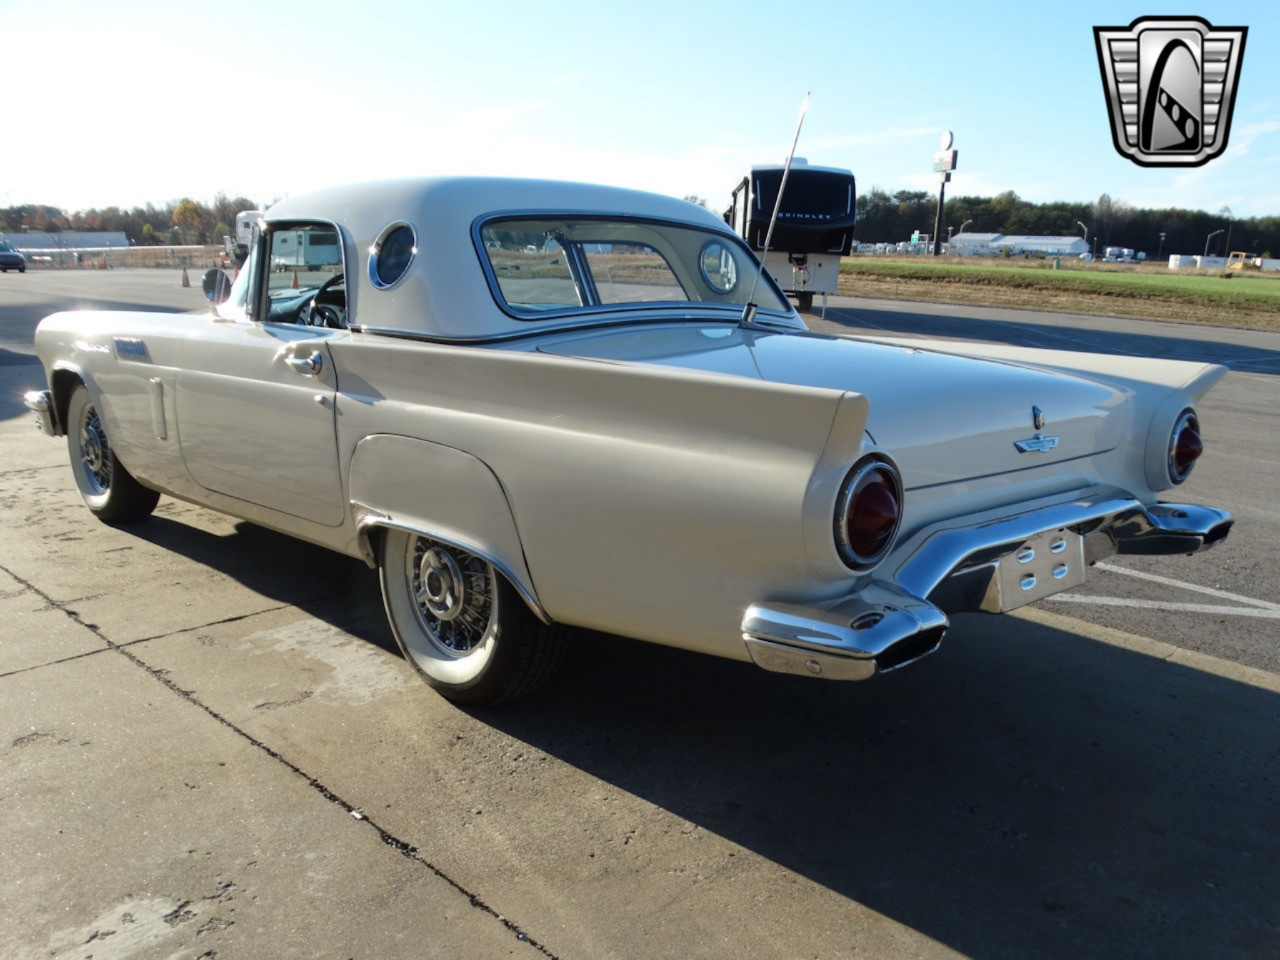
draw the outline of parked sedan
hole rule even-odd
[[[165,493],[364,559],[379,570],[389,623],[407,659],[433,687],[460,703],[491,703],[533,690],[555,664],[563,624],[625,635],[804,675],[855,680],[898,668],[938,649],[954,611],[1003,612],[1081,584],[1091,563],[1115,553],[1192,553],[1223,540],[1233,521],[1223,509],[1160,501],[1189,476],[1203,447],[1195,403],[1225,372],[1221,366],[970,344],[813,334],[740,239],[717,217],[683,200],[597,186],[499,179],[448,179],[372,183],[287,199],[265,213],[235,283],[214,272],[205,285],[217,302],[209,316],[79,311],[46,317],[35,334],[48,388],[26,396],[44,433],[66,437],[74,480],[91,513],[119,525],[143,519]],[[285,242],[294,250],[313,234],[339,238],[338,262],[271,270]]]
[[[26,258],[6,241],[0,240],[0,272],[7,272],[11,269],[17,269],[19,273],[24,273],[26,268]]]

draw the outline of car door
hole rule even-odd
[[[342,290],[342,266],[294,264],[272,270],[270,231],[256,241],[243,277],[237,279],[229,304],[189,338],[178,377],[176,411],[182,453],[189,475],[205,489],[310,521],[333,526],[342,524],[345,512],[335,435],[336,380],[328,340],[348,335],[343,329],[305,325],[309,303],[319,289]],[[290,224],[289,239],[296,245],[298,230],[336,231],[332,224]]]

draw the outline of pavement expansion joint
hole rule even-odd
[[[63,658],[10,671],[0,674],[0,680],[19,675],[65,664],[82,659],[112,652],[112,648],[104,647],[99,649],[77,654]]]
[[[151,666],[129,648],[143,641],[117,643],[106,636],[98,625],[84,621],[76,611],[65,604],[59,603],[31,582],[0,565],[0,569],[41,599],[52,608],[60,610],[76,623],[89,631],[106,645],[104,649],[80,656],[111,652],[120,655],[178,696],[239,736],[299,777],[323,797],[346,811],[358,822],[366,824],[377,833],[381,842],[406,858],[426,868],[464,897],[472,907],[488,915],[514,934],[520,942],[526,943],[551,960],[558,960],[557,956],[510,919],[499,913],[477,894],[464,886],[422,855],[416,847],[378,824],[357,807],[336,793],[263,741],[257,738],[196,697],[193,691],[184,689],[168,676],[169,671]],[[232,622],[246,617],[238,616],[221,622]]]

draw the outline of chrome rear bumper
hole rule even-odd
[[[1147,554],[1190,554],[1217,544],[1227,537],[1233,521],[1229,512],[1209,507],[1172,504],[1144,505],[1130,497],[1113,497],[1056,505],[968,527],[935,530],[895,567],[854,594],[822,604],[757,603],[748,608],[741,624],[745,643],[755,663],[774,672],[857,680],[900,667],[936,650],[949,624],[948,615],[961,612],[1004,612],[1083,582],[1085,567],[1116,553]]]

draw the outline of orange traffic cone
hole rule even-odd
[[[184,266],[182,273],[182,282],[181,286],[185,288],[190,286],[190,282],[187,269]]]
[[[299,282],[298,273],[295,269],[294,273],[291,286],[292,289],[299,289]]]

